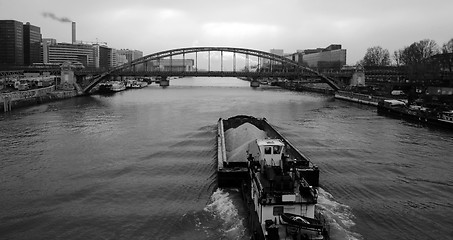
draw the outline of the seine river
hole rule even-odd
[[[219,118],[226,118],[240,114],[265,117],[316,164],[321,170],[319,207],[329,219],[333,239],[451,239],[453,235],[453,133],[436,129],[432,129],[377,115],[375,108],[336,100],[329,96],[310,93],[294,92],[272,87],[250,88],[248,82],[232,78],[185,78],[172,80],[167,88],[151,85],[144,89],[124,91],[110,96],[88,96],[21,109],[0,115],[0,239],[250,239],[238,191],[231,189],[218,189],[216,185],[216,124]]]

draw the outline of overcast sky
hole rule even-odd
[[[326,47],[331,44],[341,44],[347,51],[347,64],[353,64],[362,59],[368,47],[381,46],[391,52],[427,38],[436,41],[440,46],[453,38],[453,0],[342,0],[222,0],[94,0],[90,1],[82,0],[0,0],[0,19],[12,19],[40,27],[43,38],[55,38],[59,42],[71,42],[71,23],[61,22],[56,19],[73,21],[77,23],[77,40],[92,42],[107,42],[109,47],[120,49],[124,48],[142,50],[145,55],[160,51],[176,48],[198,46],[223,46],[249,48],[265,51],[272,49],[283,49],[286,54],[309,48]]]

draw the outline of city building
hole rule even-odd
[[[68,61],[73,62],[80,62],[84,67],[91,68],[96,68],[95,55],[95,51],[93,45],[83,44],[55,43],[57,44],[53,44],[47,45],[47,49],[44,49],[44,55],[49,56],[46,63],[61,64]]]
[[[46,42],[48,46],[49,45],[55,45],[57,44],[57,40],[52,38],[43,38],[42,41],[43,43]]]
[[[270,48],[269,53],[274,54],[280,56],[285,56],[284,51],[283,49],[271,49]],[[263,59],[262,64],[264,66],[269,66],[271,63],[272,62],[268,59]]]
[[[43,38],[42,41],[41,55],[43,60],[43,63],[49,63],[48,48],[48,46],[52,45],[56,45],[57,43],[56,39],[48,38]]]
[[[119,54],[117,49],[112,49],[112,53],[111,66],[114,67],[122,65],[128,62],[126,56],[127,55],[123,55]]]
[[[143,57],[143,53],[142,51],[126,49],[119,49],[121,50],[117,50],[117,52],[119,55],[123,55],[126,56],[126,60],[129,62],[131,62],[136,59]]]
[[[302,58],[304,53],[303,54],[303,50],[298,50],[294,53],[288,54],[284,54],[284,58],[285,57],[294,61],[298,62],[302,62]]]
[[[284,50],[282,49],[272,49],[271,48],[270,53],[273,54],[280,56],[284,56]]]
[[[128,62],[126,57],[127,56],[123,55],[116,54],[117,58],[117,64],[116,66],[122,65],[127,63]]]
[[[332,44],[325,48],[308,49],[302,50],[298,50],[294,53],[287,54],[281,49],[271,49],[270,53],[278,55],[300,63],[308,67],[321,71],[329,69],[330,70],[334,69],[339,70],[346,64],[346,49],[342,49],[340,44]],[[268,60],[263,60],[263,67],[269,67],[269,65],[274,65]],[[273,68],[278,68],[278,63]]]
[[[33,65],[33,63],[42,63],[43,61],[41,53],[41,48],[42,36],[40,32],[40,27],[34,26],[27,22],[23,27],[23,38],[24,60],[24,65]]]
[[[43,58],[45,63],[56,64],[61,64],[68,61],[75,62],[79,62],[86,68],[90,68],[107,71],[109,69],[124,64],[128,62],[127,57],[132,60],[141,57],[142,53],[136,50],[127,53],[130,54],[124,54],[124,51],[110,48],[105,45],[96,43],[92,44],[78,42],[77,44],[63,43],[57,43],[52,39],[43,39]]]
[[[327,69],[341,69],[342,66],[346,65],[346,49],[342,49],[340,44],[333,44],[325,48],[309,49],[298,52],[303,54],[301,54],[303,64],[306,64],[308,67],[316,69],[321,71]],[[300,63],[300,54],[298,59]]]
[[[10,67],[39,64],[42,65],[60,65],[66,62],[71,62],[79,66],[101,70],[107,70],[111,68],[134,60],[143,57],[143,52],[136,50],[123,49],[117,50],[107,47],[107,43],[89,43],[76,40],[76,23],[72,21],[72,43],[57,43],[56,39],[48,38],[43,39],[39,27],[32,25],[28,22],[25,25],[21,22],[14,20],[0,20],[0,66],[5,67]]]
[[[20,66],[24,65],[24,47],[23,40],[24,42],[23,29],[23,23],[18,21],[12,20],[0,20],[0,66]]]
[[[97,44],[93,44],[94,58],[94,64],[95,68],[102,70],[107,70],[112,67],[113,67],[112,63],[113,53],[112,48],[107,48],[109,47]]]

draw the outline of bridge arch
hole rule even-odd
[[[339,89],[336,83],[326,76],[312,69],[308,68],[297,62],[282,56],[258,50],[244,48],[224,47],[191,47],[187,48],[182,48],[167,50],[150,54],[134,60],[132,62],[115,67],[93,78],[91,83],[84,90],[85,93],[89,93],[89,91],[106,77],[112,74],[133,68],[138,65],[147,63],[147,62],[164,59],[165,58],[193,53],[208,52],[227,52],[248,55],[276,62],[286,66],[291,66],[298,72],[304,72],[320,78],[324,82],[326,83],[335,90]]]

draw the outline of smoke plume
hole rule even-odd
[[[42,14],[44,17],[48,17],[54,20],[56,20],[64,23],[68,22],[72,22],[69,18],[65,17],[60,18],[55,15],[55,14],[47,12],[45,12]]]

